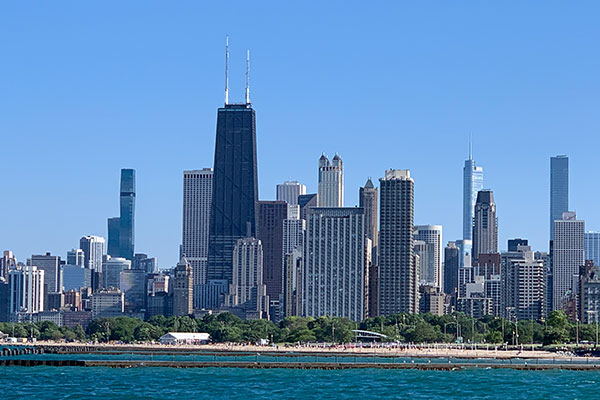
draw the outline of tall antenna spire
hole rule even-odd
[[[250,104],[250,97],[249,82],[250,62],[250,52],[251,51],[247,50],[246,69],[246,85],[245,94],[246,104]]]
[[[229,79],[228,72],[229,52],[229,38],[227,34],[226,39],[226,44],[225,65],[225,104],[226,106],[229,102]]]
[[[469,138],[469,160],[472,160],[472,133],[470,133]]]

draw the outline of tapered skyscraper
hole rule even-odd
[[[239,104],[228,104],[228,81],[226,76],[226,99],[224,107],[218,109],[214,165],[212,199],[209,234],[207,281],[225,279],[230,283],[232,278],[233,249],[239,238],[258,236],[256,223],[258,198],[256,136],[256,121],[255,112],[250,103],[248,84],[246,91],[246,102]]]
[[[474,212],[473,235],[473,243],[472,258],[475,264],[480,254],[489,253],[498,253],[498,232],[496,212],[496,206],[493,195],[492,190],[483,190],[478,193]]]
[[[463,172],[463,240],[472,240],[472,233],[474,213],[474,209],[478,192],[483,189],[483,167],[477,166],[472,158],[471,146],[470,145],[469,154],[469,159],[465,161]]]
[[[550,173],[551,177],[550,198],[550,239],[552,240],[554,236],[554,221],[561,220],[564,213],[569,211],[569,160],[567,156],[563,155],[551,157]]]

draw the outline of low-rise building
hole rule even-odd
[[[207,333],[199,333],[177,332],[170,332],[159,338],[161,344],[173,345],[180,344],[207,344],[210,340],[210,335]]]

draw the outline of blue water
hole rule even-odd
[[[142,368],[118,369],[99,367],[0,367],[0,398],[4,400],[29,398],[36,399],[78,399],[98,397],[104,399],[176,399],[181,400],[204,399],[267,399],[271,400],[312,399],[444,399],[596,399],[600,398],[600,371],[530,371],[473,369],[453,371],[385,370],[292,370],[284,369],[262,370],[227,368],[185,369],[163,368]]]

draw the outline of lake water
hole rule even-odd
[[[600,371],[529,371],[472,369],[452,371],[390,370],[367,369],[363,370],[302,370],[280,369],[263,370],[228,368],[177,369],[173,368],[142,368],[120,369],[97,367],[0,367],[0,398],[4,400],[13,399],[81,399],[86,398],[119,399],[176,399],[180,400],[203,399],[270,399],[358,399],[362,400],[379,399],[513,399],[600,399]]]

